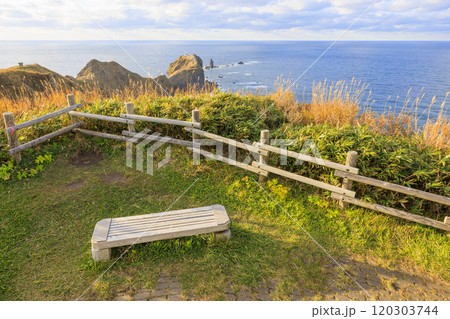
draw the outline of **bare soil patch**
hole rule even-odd
[[[83,168],[88,167],[95,165],[101,161],[103,160],[103,158],[102,154],[94,151],[80,151],[77,155],[69,159],[69,163],[74,166],[79,168]]]
[[[71,190],[76,189],[82,187],[84,185],[84,181],[82,180],[80,181],[76,181],[68,184],[63,187],[66,189],[73,189]]]
[[[105,174],[99,175],[100,180],[103,182],[111,184],[118,183],[122,183],[126,182],[126,178],[124,174],[119,172],[113,172],[115,173]]]

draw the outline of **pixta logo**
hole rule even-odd
[[[155,164],[155,152],[169,142],[171,137],[161,137],[161,134],[156,132],[150,135],[149,136],[150,130],[147,129],[138,133],[137,133],[132,137],[127,140],[126,155],[126,166],[132,168],[133,168],[134,157],[133,154],[134,145],[136,145],[135,164],[136,170],[143,172],[144,170],[144,162],[146,159],[146,173],[153,176],[155,166],[159,169],[168,164],[171,160],[171,147],[169,144],[165,149],[165,154],[164,158]]]

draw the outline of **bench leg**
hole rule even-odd
[[[92,252],[92,256],[94,261],[102,261],[109,260],[111,255],[111,249],[97,249],[93,248],[91,250]]]
[[[223,239],[229,240],[231,237],[231,231],[229,228],[228,230],[214,233],[215,238],[220,240]]]

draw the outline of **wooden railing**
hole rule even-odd
[[[450,206],[450,198],[443,196],[359,175],[359,171],[356,165],[357,153],[353,151],[348,152],[345,165],[269,145],[269,130],[261,131],[261,140],[252,144],[244,143],[201,130],[200,118],[198,110],[192,110],[192,122],[145,116],[134,114],[134,108],[132,103],[126,103],[126,114],[120,114],[120,118],[95,114],[73,111],[82,105],[75,103],[74,95],[67,95],[69,107],[59,110],[29,121],[15,125],[12,113],[4,113],[6,131],[10,148],[9,153],[18,163],[21,158],[20,152],[55,137],[72,131],[83,134],[104,138],[125,141],[130,145],[144,139],[151,141],[160,141],[185,146],[206,158],[220,161],[241,168],[259,175],[260,181],[266,180],[270,174],[274,174],[323,189],[331,192],[331,197],[338,200],[341,208],[345,208],[349,203],[376,211],[419,223],[450,232],[450,217],[446,217],[444,222],[435,220],[378,204],[366,202],[356,197],[356,193],[352,189],[352,183],[356,182],[374,186]],[[270,152],[304,161],[335,170],[334,175],[343,179],[341,187],[333,185],[271,166],[265,163]],[[66,113],[70,114],[72,121],[72,125],[38,138],[19,146],[17,131],[22,129]],[[162,137],[158,134],[136,133],[135,128],[135,121],[145,121],[149,122],[182,126],[192,134],[192,141],[181,140],[169,137]],[[235,148],[240,148],[253,154],[257,160],[253,161],[251,165],[201,149],[200,137],[227,144]],[[124,130],[121,135],[98,132],[80,128],[84,123],[80,121],[81,117],[127,124],[129,130]]]
[[[21,152],[26,149],[33,147],[50,139],[74,130],[84,124],[81,122],[74,123],[71,125],[33,140],[21,145],[19,144],[18,131],[53,118],[67,113],[80,107],[82,105],[73,103],[68,107],[16,125],[14,119],[13,113],[7,112],[3,113],[4,122],[5,124],[7,137],[10,148],[8,152],[18,164],[21,160]]]

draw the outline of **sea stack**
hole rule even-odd
[[[194,54],[191,55],[181,56],[175,61],[171,63],[167,71],[167,77],[175,88],[185,89],[189,86],[195,86],[201,89],[204,85],[205,77],[204,79],[203,63],[201,58]]]

